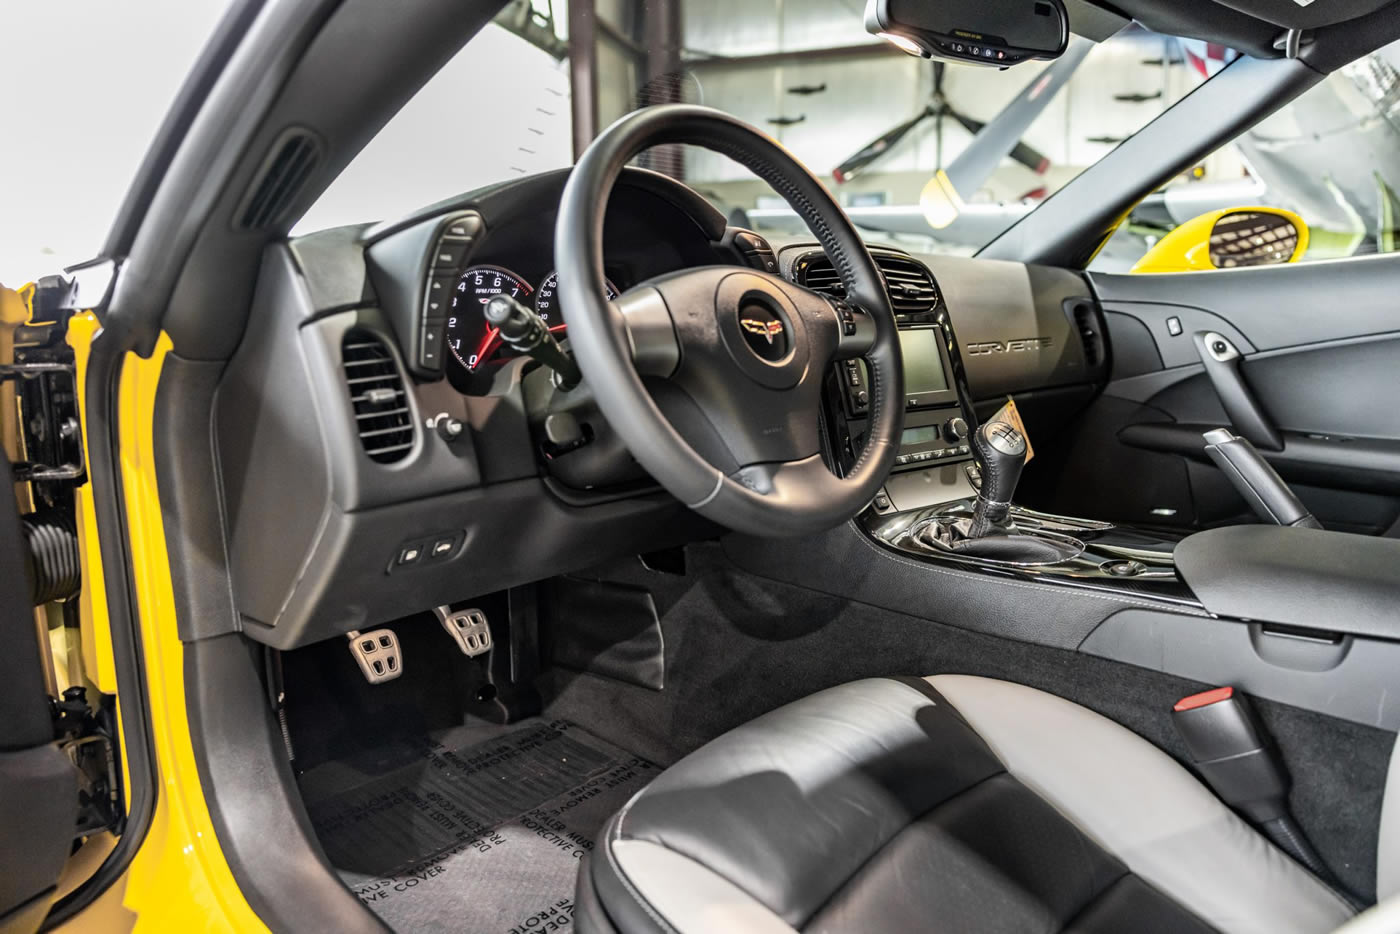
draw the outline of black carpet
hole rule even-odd
[[[396,930],[501,932],[557,930],[571,925],[576,867],[606,820],[656,773],[656,767],[565,721],[527,723],[515,727],[463,726],[423,740],[402,741],[315,766],[300,777],[307,808],[325,852],[351,890]]]
[[[819,690],[862,677],[961,673],[994,677],[1024,684],[1073,700],[1128,727],[1180,760],[1186,756],[1168,715],[1175,700],[1208,686],[1155,672],[1075,653],[994,637],[763,579],[735,568],[713,545],[689,548],[691,568],[687,577],[653,573],[630,561],[595,573],[595,577],[651,589],[661,616],[666,662],[666,690],[658,693],[607,678],[556,668],[542,682],[548,715],[585,723],[600,736],[659,763],[669,764],[718,735],[762,713]],[[1255,704],[1278,744],[1293,783],[1289,802],[1303,829],[1346,886],[1373,900],[1379,811],[1393,734],[1272,702]]]

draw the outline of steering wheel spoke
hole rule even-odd
[[[633,364],[640,375],[670,377],[676,370],[681,360],[681,347],[670,311],[660,291],[652,286],[644,284],[628,291],[610,303],[613,314],[619,319],[629,347]]]
[[[827,468],[820,455],[812,455],[804,458],[782,462],[749,464],[730,474],[730,479],[747,489],[785,507],[810,508],[811,504],[840,494],[840,481]]]

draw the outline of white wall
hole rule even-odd
[[[900,54],[878,54],[867,57],[828,59],[777,66],[695,62],[692,66],[705,103],[725,109],[769,131],[823,177],[846,157],[926,106],[933,88],[933,64]],[[1194,71],[1180,67],[1165,70],[1142,62],[1164,55],[1161,39],[1140,34],[1098,45],[1064,91],[1046,108],[1024,139],[1051,160],[1057,169],[1045,179],[1007,162],[981,195],[982,200],[1012,200],[1045,183],[1060,184],[1107,153],[1113,144],[1088,142],[1090,137],[1127,137],[1200,82]],[[810,20],[794,18],[795,0],[786,0],[783,20],[767,20],[785,0],[718,0],[717,7],[736,10],[732,19],[702,20],[692,15],[687,24],[701,30],[702,42],[689,35],[685,43],[730,54],[754,54],[805,47],[854,45],[866,39],[860,17],[844,9],[839,0],[813,0]],[[943,90],[955,108],[971,118],[988,122],[1047,66],[1035,62],[1003,72],[976,66],[948,65]],[[867,170],[870,176],[920,171],[930,174],[938,166],[935,127],[930,119],[904,139],[892,153]],[[747,174],[723,157],[696,150],[688,152],[687,179],[698,184],[739,181]],[[944,165],[955,159],[971,137],[951,120],[944,127]],[[1163,100],[1130,103],[1113,100],[1117,93],[1151,94],[1164,90]],[[827,84],[826,92],[803,97],[787,93],[791,86]],[[804,122],[785,128],[765,123],[770,118],[804,116]]]
[[[0,283],[16,286],[97,254],[129,184],[177,90],[228,0],[0,0],[0,34],[5,40],[0,56],[0,126],[5,137],[0,145]]]

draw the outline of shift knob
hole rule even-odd
[[[1025,437],[1010,423],[995,421],[982,425],[973,436],[971,445],[981,474],[981,486],[975,507],[973,522],[968,535],[975,538],[1009,530],[1008,517],[1013,495],[1026,460],[1027,448]]]

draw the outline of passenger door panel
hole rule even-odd
[[[1110,380],[1104,392],[1060,441],[1052,464],[1054,480],[1040,485],[1044,507],[1124,521],[1199,527],[1249,519],[1244,503],[1203,455],[1202,430],[1231,424],[1200,362],[1192,334],[1209,329],[1225,336],[1242,352],[1242,377],[1270,422],[1284,434],[1284,451],[1264,454],[1328,528],[1377,534],[1387,531],[1400,514],[1400,406],[1393,401],[1400,376],[1400,312],[1392,295],[1400,272],[1400,255],[1373,258],[1226,272],[1171,275],[1094,275],[1091,279],[1103,305],[1113,360]]]

